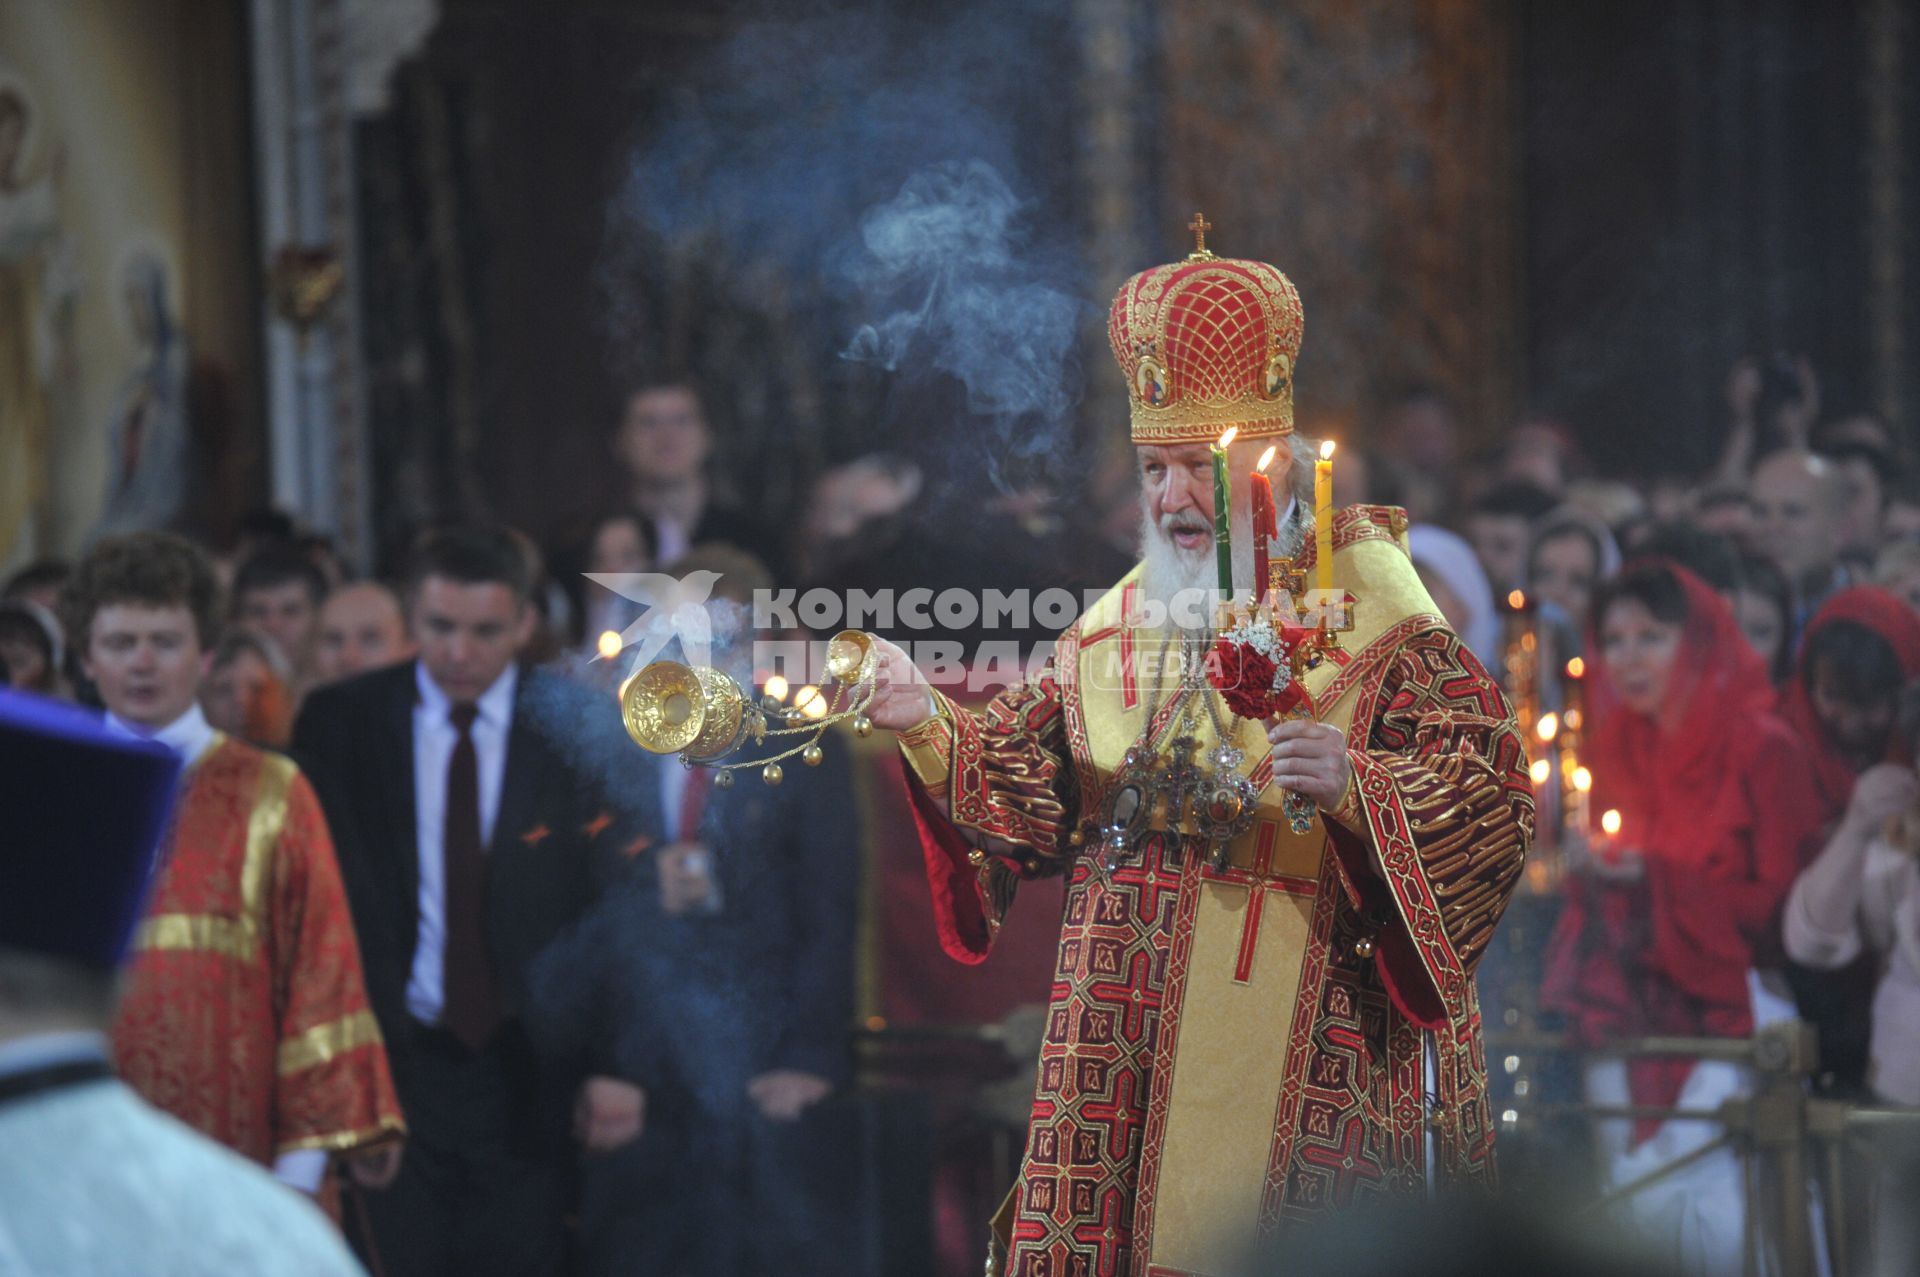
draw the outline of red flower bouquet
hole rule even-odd
[[[1312,701],[1302,682],[1296,677],[1292,656],[1309,632],[1304,627],[1272,622],[1266,615],[1257,613],[1239,621],[1216,640],[1209,669],[1210,680],[1236,716],[1257,721],[1289,714],[1300,708],[1312,713]]]

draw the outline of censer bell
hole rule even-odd
[[[769,785],[781,783],[780,759],[797,755],[811,766],[820,762],[819,740],[829,726],[849,718],[862,736],[871,730],[864,713],[872,698],[879,659],[870,636],[859,630],[845,630],[828,640],[824,670],[842,688],[818,716],[776,706],[771,715],[730,676],[711,667],[656,660],[632,674],[620,685],[619,698],[624,726],[636,744],[656,754],[680,754],[687,763],[715,766],[725,779],[729,768],[760,766]],[[773,756],[748,763],[721,763],[751,736],[756,743],[784,736],[806,736],[812,739]],[[847,705],[840,705],[842,693],[850,693]]]
[[[740,746],[747,731],[746,698],[739,684],[730,676],[709,666],[692,666],[670,661],[656,661],[635,672],[622,683],[619,694],[624,726],[638,745],[656,754],[682,754],[696,762],[719,758]]]

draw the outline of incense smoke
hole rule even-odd
[[[758,361],[737,383],[759,397],[740,413],[761,436],[734,440],[741,448],[795,448],[795,436],[814,432],[812,455],[851,457],[879,446],[907,453],[953,480],[1020,462],[1028,473],[1067,458],[1080,378],[1076,349],[1092,290],[1065,218],[1038,215],[1068,208],[1076,193],[1053,139],[1031,122],[1058,119],[1058,69],[1046,60],[1071,16],[1059,7],[996,1],[955,7],[937,22],[875,6],[749,26],[684,73],[645,121],[609,212],[599,274],[614,351],[653,364]],[[724,312],[700,304],[717,295]]]
[[[889,371],[949,374],[965,386],[968,411],[990,420],[1002,445],[1017,455],[1033,455],[1055,444],[1047,429],[1058,427],[1079,398],[1081,377],[1074,343],[1085,305],[1048,279],[1046,271],[1024,252],[1029,246],[1020,221],[1021,203],[993,168],[978,160],[934,165],[911,176],[894,199],[870,209],[860,223],[862,253],[849,264],[848,274],[869,301],[918,298],[918,303],[860,327],[843,353],[846,359],[875,363]],[[1044,429],[1028,432],[1016,428],[1036,424]]]

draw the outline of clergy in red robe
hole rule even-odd
[[[187,764],[182,790],[156,870],[153,893],[134,939],[126,990],[111,1035],[117,1067],[128,1084],[153,1104],[309,1193],[320,1193],[329,1156],[354,1153],[356,1178],[373,1185],[388,1177],[404,1129],[381,1038],[367,1003],[356,940],[329,834],[314,793],[292,761],[215,733],[196,704],[217,589],[206,558],[185,541],[152,533],[105,540],[80,564],[65,601],[87,674],[99,688],[111,728],[168,744]]]
[[[1292,376],[1303,320],[1294,286],[1271,265],[1216,257],[1201,246],[1186,260],[1133,277],[1114,301],[1109,334],[1129,387],[1145,509],[1144,562],[1066,631],[1044,671],[974,714],[926,687],[902,650],[887,643],[873,721],[901,733],[942,945],[961,962],[983,961],[1022,881],[1064,874],[1068,893],[1020,1181],[995,1227],[1017,1277],[1167,1277],[1234,1270],[1242,1253],[1302,1216],[1388,1192],[1421,1192],[1433,1167],[1444,1184],[1490,1184],[1493,1148],[1473,972],[1518,877],[1533,831],[1525,749],[1503,693],[1443,620],[1407,558],[1403,512],[1362,506],[1335,513],[1326,532],[1335,588],[1359,599],[1337,655],[1306,671],[1300,716],[1285,721],[1238,718],[1200,669],[1214,638],[1215,488],[1208,444],[1231,424],[1230,506],[1243,513],[1254,455],[1276,439],[1296,476],[1278,547],[1313,574],[1312,451],[1293,434]],[[1246,536],[1232,547],[1240,598],[1252,589]]]

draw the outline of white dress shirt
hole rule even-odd
[[[690,776],[690,769],[681,764],[677,756],[665,759],[660,771],[660,794],[662,805],[662,825],[669,843],[692,837],[697,831],[683,831],[680,827],[685,793]]]
[[[129,736],[158,741],[171,749],[191,768],[201,760],[218,735],[196,703],[177,719],[157,731],[126,721],[109,712],[105,720],[110,730]],[[272,1168],[274,1176],[283,1183],[311,1195],[318,1194],[329,1156],[326,1150],[304,1149],[282,1154],[276,1158]]]
[[[655,536],[656,545],[655,562],[662,568],[669,567],[691,548],[691,527],[677,520],[662,516],[656,516],[651,520]]]
[[[190,769],[214,742],[217,734],[196,702],[186,712],[169,724],[157,730],[123,720],[109,711],[104,722],[110,730],[128,737],[158,741],[174,751]]]
[[[416,842],[419,872],[417,940],[406,998],[409,1013],[425,1024],[439,1024],[444,1008],[444,954],[446,939],[444,841],[447,775],[458,733],[448,717],[452,702],[416,661],[417,700],[412,717]],[[501,797],[518,672],[512,664],[476,701],[477,715],[470,729],[477,757],[482,847],[490,844]]]

